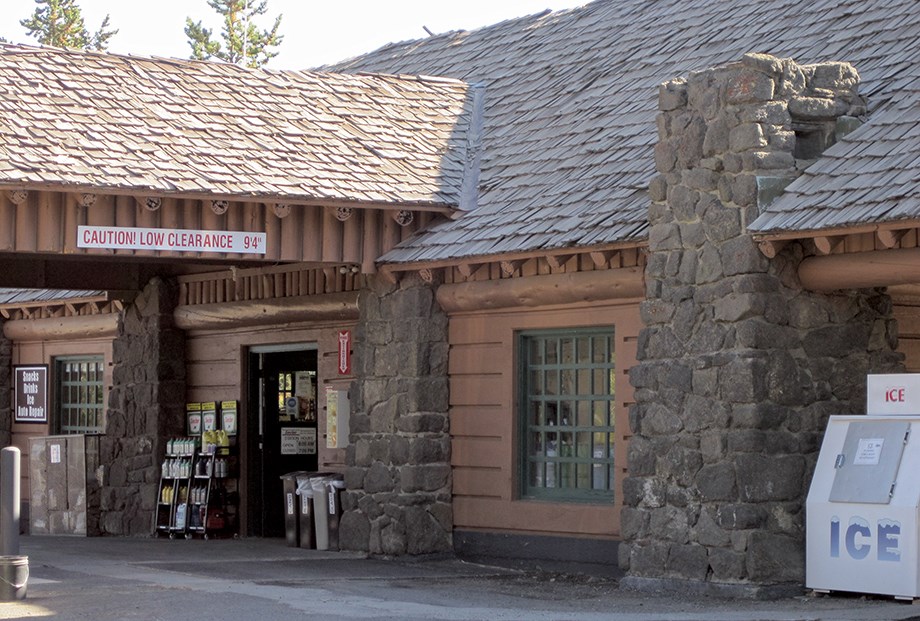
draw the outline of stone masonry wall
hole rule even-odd
[[[12,342],[3,336],[2,329],[4,321],[0,320],[0,447],[5,447],[10,445],[12,438],[11,431],[13,415],[12,390]]]
[[[106,433],[102,441],[100,459],[105,468],[101,498],[101,529],[106,535],[150,535],[160,472],[158,465],[169,437],[185,435],[185,335],[173,324],[173,313],[178,297],[175,285],[155,277],[125,311],[119,335],[114,342],[113,386],[107,412]]]
[[[448,411],[447,344],[447,318],[434,299],[435,286],[416,276],[405,276],[397,286],[375,277],[359,298],[360,320],[356,329],[354,354],[356,381],[352,397],[351,442],[347,452],[346,490],[343,495],[339,542],[343,548],[385,555],[426,554],[452,550],[452,527],[450,447]]]
[[[624,494],[620,563],[633,582],[682,583],[686,581],[746,588],[804,580],[804,502],[828,415],[863,411],[866,373],[899,371],[896,329],[889,297],[877,290],[822,295],[804,291],[797,282],[797,267],[808,248],[793,243],[770,261],[758,249],[745,227],[758,215],[758,194],[796,176],[802,157],[812,157],[833,141],[837,126],[865,113],[855,69],[841,62],[802,67],[792,61],[752,54],[733,64],[698,73],[661,85],[655,160],[659,174],[650,185],[650,237],[639,361],[630,374],[637,402],[629,415],[632,429]]]

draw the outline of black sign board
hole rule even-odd
[[[24,423],[48,423],[48,365],[35,365],[33,366],[14,366],[14,421]]]

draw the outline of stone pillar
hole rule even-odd
[[[794,177],[803,163],[833,141],[840,116],[865,114],[854,68],[840,63],[806,66],[768,56],[747,54],[742,61],[661,85],[655,160],[659,174],[651,183],[650,232],[646,300],[640,308],[645,327],[639,336],[638,363],[629,374],[635,393],[622,517],[621,566],[628,571],[627,585],[686,586],[688,580],[716,588],[726,585],[757,590],[766,586],[801,582],[804,577],[804,502],[828,415],[863,412],[866,374],[900,369],[891,301],[881,290],[849,291],[826,296],[804,291],[797,281],[797,266],[809,248],[793,243],[771,261],[760,252],[745,228],[759,213],[758,196]]]
[[[11,440],[11,430],[13,417],[12,376],[12,342],[2,335],[3,320],[0,320],[0,447],[10,446]]]
[[[346,491],[343,496],[343,514],[340,526],[340,545],[344,548],[386,555],[425,554],[452,550],[452,525],[450,447],[448,412],[447,345],[447,317],[435,301],[435,286],[416,276],[406,276],[396,286],[374,277],[359,299],[360,317],[355,333],[355,385],[352,397],[351,442],[347,454]]]
[[[101,528],[105,535],[150,535],[160,472],[158,463],[169,437],[185,435],[185,334],[174,326],[173,311],[179,298],[176,284],[155,277],[124,312],[122,324],[113,345],[114,353],[113,385],[107,411],[106,432],[102,442],[100,459],[105,469],[101,497]]]

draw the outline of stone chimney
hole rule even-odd
[[[620,562],[632,586],[698,583],[736,595],[755,595],[775,585],[800,584],[804,577],[804,502],[828,415],[863,411],[866,372],[889,372],[899,366],[890,299],[878,291],[854,291],[825,295],[804,291],[797,281],[796,269],[806,250],[792,243],[772,260],[763,255],[745,229],[765,204],[866,111],[855,68],[842,62],[803,66],[791,60],[750,53],[739,62],[696,73],[660,86],[656,164],[659,175],[650,183],[650,241],[646,273],[647,297],[640,310],[645,327],[639,337],[638,362],[629,375],[636,393],[624,494]]]

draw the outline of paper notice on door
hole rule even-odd
[[[884,441],[882,438],[863,438],[858,441],[857,451],[853,463],[855,465],[866,465],[871,466],[878,465],[880,461],[881,453]]]
[[[282,455],[298,455],[315,454],[317,451],[317,434],[315,428],[296,428],[288,427],[286,428],[281,428],[281,436],[280,451]]]

